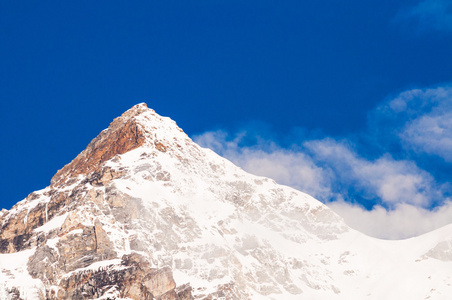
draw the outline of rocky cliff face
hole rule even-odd
[[[171,120],[158,115],[141,103],[116,119],[89,144],[87,148],[53,177],[49,187],[31,194],[8,211],[0,212],[0,299],[309,299],[380,299],[385,298],[434,299],[452,293],[450,282],[450,247],[452,239],[452,227],[427,237],[394,243],[372,239],[348,228],[336,214],[312,197],[264,178],[250,175],[208,150],[199,147]],[[393,284],[398,277],[409,278],[417,288]],[[430,278],[435,277],[434,285]]]
[[[112,180],[125,175],[125,170],[106,167],[104,163],[116,156],[140,147],[145,141],[143,130],[134,118],[149,109],[144,105],[137,105],[112,122],[107,130],[103,131],[70,163],[57,172],[48,188],[31,194],[9,211],[3,211],[1,215],[0,253],[22,253],[26,250],[33,250],[26,263],[28,275],[34,279],[38,279],[35,294],[31,297],[22,291],[21,284],[5,290],[12,298],[49,299],[94,299],[104,296],[108,298],[153,299],[192,299],[190,285],[176,287],[171,269],[167,267],[155,268],[149,261],[149,257],[132,250],[134,243],[126,238],[115,240],[110,236],[112,232],[107,232],[103,223],[108,222],[107,227],[119,227],[123,230],[130,230],[134,227],[130,222],[141,215],[139,200],[105,190]]]
[[[51,186],[56,187],[64,184],[69,180],[74,180],[77,175],[85,175],[94,171],[100,171],[102,164],[117,155],[123,154],[139,147],[145,143],[145,136],[142,128],[134,118],[147,110],[147,106],[143,104],[135,106],[113,121],[107,129],[103,131],[94,139],[90,143],[85,150],[80,153],[73,161],[58,171],[51,181]]]

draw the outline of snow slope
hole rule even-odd
[[[78,206],[76,213],[84,224],[93,226],[96,219],[101,222],[111,241],[118,257],[124,254],[138,252],[148,257],[155,267],[168,266],[172,268],[177,286],[190,282],[195,298],[203,298],[209,295],[220,298],[219,289],[231,292],[222,298],[251,299],[449,299],[452,294],[452,224],[419,237],[398,241],[387,241],[369,237],[348,227],[341,218],[327,207],[312,197],[289,187],[276,184],[273,180],[249,174],[211,151],[198,146],[170,119],[159,116],[153,110],[147,109],[143,113],[133,117],[146,133],[146,143],[140,147],[107,161],[102,167],[120,171],[124,174],[102,186],[93,186],[82,177],[72,186],[99,194],[113,204],[108,205],[91,200]],[[17,253],[0,255],[0,282],[6,282],[0,289],[17,286],[17,280],[23,280],[24,284],[20,284],[22,297],[30,299],[43,288],[44,283],[28,275],[25,265],[34,248]],[[34,231],[47,234],[57,229],[72,215],[63,209],[59,215]],[[134,217],[120,218],[115,206],[115,199],[128,199],[130,206],[125,208]],[[47,240],[48,246],[57,245],[59,237]],[[24,202],[14,209],[25,209],[32,204]],[[49,201],[43,196],[34,201]],[[115,264],[115,260],[108,260],[106,265]]]

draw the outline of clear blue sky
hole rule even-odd
[[[204,1],[4,1],[0,2],[0,116],[1,164],[0,196],[1,206],[8,209],[32,191],[46,187],[55,172],[75,157],[112,119],[138,102],[145,102],[160,114],[171,117],[191,136],[208,145],[205,133],[211,131],[219,144],[234,139],[247,128],[248,135],[238,142],[234,153],[224,147],[216,150],[233,159],[245,150],[262,151],[268,154],[278,151],[308,156],[312,169],[318,168],[330,175],[320,177],[328,191],[323,193],[299,183],[283,182],[306,190],[327,202],[344,198],[347,203],[360,203],[369,211],[377,204],[389,210],[403,202],[430,210],[445,205],[450,193],[451,158],[447,146],[451,125],[443,117],[443,134],[434,138],[447,141],[432,150],[419,138],[425,114],[448,111],[451,98],[449,88],[452,77],[452,4],[444,0],[408,1],[237,1]],[[398,192],[385,190],[386,175],[374,179],[381,184],[363,183],[358,169],[387,162],[401,174],[403,187],[407,175],[421,174],[421,183],[415,182],[413,188],[428,200],[392,200]],[[255,139],[256,134],[267,142],[267,147]],[[403,92],[402,100],[394,102]],[[400,116],[400,105],[405,108]]]

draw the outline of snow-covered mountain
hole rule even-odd
[[[116,119],[90,143],[86,149],[54,176],[49,187],[31,194],[8,211],[2,210],[0,217],[0,299],[450,299],[452,292],[452,224],[419,237],[400,241],[386,241],[369,237],[348,227],[340,217],[316,199],[294,189],[276,184],[273,180],[249,174],[211,151],[197,146],[171,119],[160,116],[143,104],[138,104]]]

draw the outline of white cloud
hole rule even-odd
[[[374,116],[378,120],[372,125],[379,128],[382,135],[386,132],[395,132],[397,138],[400,138],[403,145],[407,148],[413,150],[418,153],[423,153],[440,156],[448,162],[452,162],[452,89],[449,85],[432,89],[414,89],[402,93],[395,98],[376,109]]]
[[[359,206],[342,201],[338,201],[328,204],[333,210],[343,217],[348,225],[370,236],[386,239],[402,239],[420,235],[446,225],[452,223],[452,201],[445,202],[444,205],[433,210],[429,210],[406,204],[399,204],[392,210],[387,210],[380,206],[376,206],[370,211],[366,210]]]
[[[419,167],[416,160],[424,166],[428,164],[425,154],[442,157],[447,162],[452,162],[452,86],[445,85],[437,88],[408,90],[385,102],[370,113],[369,125],[360,138],[366,143],[360,144],[362,152],[357,151],[349,140],[339,140],[332,138],[299,141],[296,147],[282,148],[271,139],[259,138],[257,133],[243,131],[231,136],[227,132],[219,131],[207,132],[194,138],[196,142],[215,151],[251,173],[271,178],[281,184],[288,185],[307,193],[329,205],[343,217],[349,225],[374,237],[393,239],[412,237],[429,231],[452,222],[452,201],[444,195],[451,189],[446,183],[438,183],[432,174]],[[378,203],[369,211],[352,203],[362,200]],[[387,149],[396,148],[405,159],[397,159],[390,155]],[[369,153],[380,153],[369,158]],[[253,141],[250,146],[250,136]]]
[[[331,185],[332,175],[329,170],[317,166],[308,155],[300,151],[291,151],[277,146],[274,142],[266,140],[260,140],[259,144],[252,146],[245,146],[241,147],[239,144],[246,134],[245,132],[238,133],[233,138],[228,140],[228,134],[223,131],[216,131],[205,133],[195,137],[195,141],[202,146],[209,148],[238,165],[249,173],[274,179],[278,183],[290,186],[307,193],[319,199],[326,201],[334,197],[330,187]]]
[[[336,180],[347,186],[353,186],[365,196],[370,197],[374,195],[378,197],[389,206],[393,206],[400,203],[406,203],[424,207],[429,205],[432,200],[436,200],[438,192],[435,188],[435,182],[432,176],[427,172],[417,167],[414,162],[404,160],[398,161],[387,155],[381,157],[375,160],[368,160],[361,157],[349,147],[346,144],[338,142],[332,139],[325,139],[305,142],[305,145],[311,152],[316,161],[322,162],[326,164],[335,171],[337,176]]]
[[[448,0],[427,0],[420,2],[416,5],[408,8],[401,11],[396,18],[398,21],[413,22],[417,25],[417,29],[421,31],[431,30],[431,29],[439,31],[452,31],[452,3]]]
[[[388,239],[396,239],[416,236],[452,222],[452,205],[449,201],[432,211],[422,208],[441,196],[436,183],[431,175],[417,167],[415,163],[408,161],[398,161],[386,155],[374,160],[368,160],[359,156],[345,141],[339,142],[333,139],[313,140],[304,143],[305,148],[283,149],[270,140],[260,139],[258,143],[252,146],[242,146],[241,142],[248,133],[242,132],[231,137],[224,130],[205,133],[194,138],[202,146],[210,148],[251,173],[271,178],[282,184],[288,185],[305,192],[325,202],[344,218],[350,226],[371,236]],[[352,201],[341,188],[351,186],[356,190],[354,194],[360,194],[365,197],[379,197],[381,201],[392,208],[388,210],[377,205],[370,211],[344,201]]]
[[[434,115],[432,114],[423,116],[408,123],[401,135],[402,139],[417,151],[421,151],[430,154],[435,154],[441,157],[447,161],[452,163],[452,112],[443,112],[440,114]]]

